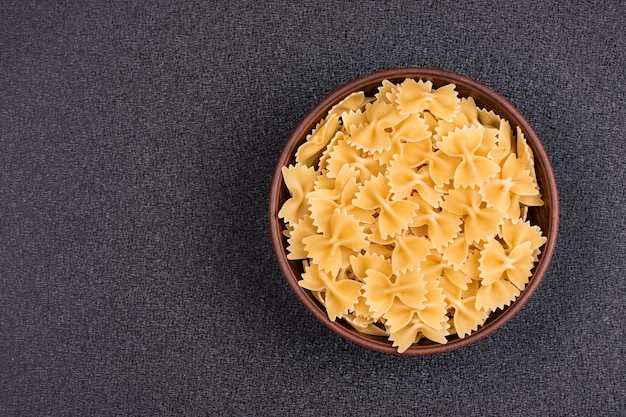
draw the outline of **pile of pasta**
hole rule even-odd
[[[353,93],[331,108],[297,149],[294,164],[282,168],[283,180],[290,194],[278,213],[285,225],[289,260],[302,260],[304,270],[298,285],[312,292],[325,307],[329,320],[343,319],[360,332],[387,337],[401,353],[424,338],[444,345],[453,334],[463,339],[483,325],[492,312],[510,305],[527,285],[545,239],[540,228],[527,221],[528,207],[543,205],[535,173],[533,153],[519,127],[514,134],[509,122],[493,112],[478,107],[471,97],[460,98],[454,84],[434,88],[431,81],[408,79],[397,83],[383,81],[373,98],[362,92]]]

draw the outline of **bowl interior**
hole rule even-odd
[[[277,215],[282,205],[289,197],[289,192],[282,179],[281,168],[295,162],[294,154],[296,150],[304,141],[306,136],[321,118],[325,116],[331,106],[352,92],[363,91],[370,96],[376,93],[383,80],[399,82],[407,78],[430,80],[435,88],[451,83],[455,83],[460,97],[472,97],[478,106],[492,111],[509,121],[514,132],[518,126],[523,132],[534,154],[537,179],[545,204],[540,207],[530,207],[528,215],[531,223],[539,226],[547,239],[528,285],[515,302],[505,309],[494,312],[479,330],[462,339],[451,335],[447,344],[439,344],[423,339],[405,351],[405,355],[429,354],[451,350],[474,342],[486,336],[504,324],[524,305],[530,296],[534,292],[546,271],[555,247],[558,223],[558,199],[555,177],[546,152],[533,129],[523,117],[510,103],[487,87],[464,76],[436,69],[420,68],[399,68],[371,74],[355,80],[332,92],[306,115],[289,138],[277,164],[270,194],[269,211],[272,240],[280,267],[290,286],[302,303],[324,324],[338,334],[362,346],[382,352],[398,353],[385,337],[372,336],[360,333],[341,320],[330,322],[324,308],[311,293],[299,287],[297,283],[303,271],[302,261],[287,261],[287,241],[282,233],[284,226]]]

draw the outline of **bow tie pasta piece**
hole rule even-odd
[[[540,227],[531,225],[528,221],[522,221],[518,219],[517,221],[508,220],[503,223],[501,227],[501,236],[509,249],[522,245],[525,242],[530,242],[530,248],[532,249],[534,261],[536,262],[540,253],[540,249],[548,240],[543,236]]]
[[[449,334],[448,330],[450,326],[448,322],[447,309],[447,304],[445,300],[445,296],[439,286],[437,281],[433,281],[426,284],[426,293],[423,309],[416,309],[401,302],[395,303],[389,310],[386,315],[386,327],[389,333],[389,340],[393,342],[393,346],[397,347],[400,353],[406,350],[412,344],[418,341],[422,336],[439,343],[446,343],[446,338]]]
[[[454,171],[461,161],[461,158],[450,156],[438,150],[433,149],[432,142],[423,140],[424,141],[402,143],[397,156],[404,161],[411,167],[416,169],[425,164],[428,168],[428,172],[434,183],[440,188],[451,181],[454,175]],[[391,165],[392,158],[388,165]]]
[[[469,335],[485,323],[490,314],[489,310],[476,308],[476,296],[458,300],[450,301],[453,306],[454,310],[453,320],[455,331],[459,338],[463,338]]]
[[[531,196],[539,196],[539,190],[535,179],[528,169],[526,169],[526,165],[513,154],[510,154],[502,165],[501,176],[502,180],[511,183],[509,191],[520,196],[520,197]]]
[[[461,270],[456,270],[442,258],[442,253],[432,249],[426,259],[420,262],[418,268],[424,275],[427,282],[434,281],[443,281],[443,277],[462,291],[468,288],[468,284],[471,282],[472,278],[466,274]]]
[[[297,164],[311,166],[322,151],[328,144],[339,128],[340,122],[339,118],[335,116],[331,116],[319,123],[311,134],[307,136],[306,141],[300,146],[296,152],[296,160]]]
[[[485,207],[476,187],[468,188],[461,187],[453,190],[447,195],[441,205],[444,210],[453,214],[463,216],[465,237],[468,244],[476,243],[480,241],[494,236],[497,232],[500,225],[504,219],[505,213],[495,208],[489,207]]]
[[[362,228],[353,216],[347,215],[341,209],[336,208],[330,217],[328,226],[324,227],[325,232],[304,238],[303,241],[306,250],[313,262],[319,265],[321,269],[334,275],[338,274],[339,270],[343,267],[349,264],[349,256],[368,246],[368,242]]]
[[[479,271],[482,285],[489,285],[498,280],[506,279],[521,290],[525,287],[531,275],[532,267],[534,263],[531,246],[531,242],[525,242],[507,251],[498,240],[492,239],[486,243],[485,247],[481,252]]]
[[[448,330],[450,326],[447,322],[439,329],[434,329],[426,325],[415,315],[411,319],[410,323],[396,331],[388,330],[389,334],[389,340],[392,341],[392,346],[397,348],[399,353],[403,353],[413,344],[419,342],[422,336],[437,343],[443,344],[447,343],[446,337],[450,334]]]
[[[420,320],[427,326],[435,330],[447,329],[447,311],[448,307],[442,289],[439,285],[439,281],[432,281],[427,283],[425,287],[426,291],[424,298],[423,307],[416,310],[416,313]]]
[[[409,115],[406,119],[392,129],[390,135],[391,145],[388,149],[378,152],[372,154],[372,157],[382,165],[389,166],[394,159],[398,157],[406,160],[413,168],[421,165],[427,161],[433,151],[431,142],[429,139],[432,134],[428,129],[423,119],[417,115]]]
[[[422,261],[427,257],[434,245],[429,239],[405,233],[406,234],[396,234],[393,238],[393,251],[391,256],[392,270],[395,273],[399,273],[414,269]]]
[[[457,157],[461,157],[461,161],[455,170],[453,179],[456,187],[463,186],[469,187],[478,185],[492,177],[496,172],[500,171],[500,167],[494,162],[485,156],[480,156],[477,152],[481,146],[484,139],[490,137],[490,133],[481,126],[470,126],[468,127],[458,128],[449,133],[438,142],[437,147],[449,156]]]
[[[389,149],[391,145],[391,139],[390,134],[387,130],[397,125],[407,117],[400,114],[395,106],[391,104],[374,102],[365,106],[365,115],[368,121],[367,123],[362,125],[349,127],[349,135],[347,138],[348,142],[357,148],[370,153],[380,152]]]
[[[405,200],[397,201],[392,201],[390,197],[390,189],[387,178],[383,175],[379,175],[364,182],[352,203],[357,207],[368,210],[377,211],[378,215],[377,220],[378,227],[380,231],[380,235],[384,238],[388,237],[407,229],[418,207],[417,203]]]
[[[460,108],[460,101],[457,96],[456,86],[453,84],[444,85],[436,90],[432,90],[432,83],[429,81],[425,82],[412,79],[406,79],[397,89],[396,98],[396,102],[401,113],[406,115],[411,114],[420,113],[426,110],[441,119],[448,121],[452,120]]]
[[[399,300],[395,301],[386,313],[384,319],[380,321],[384,323],[386,329],[390,334],[403,328],[413,321],[415,319],[419,320],[416,315],[416,309],[403,303]],[[409,344],[414,343],[417,338],[417,334],[414,334]]]
[[[348,279],[336,279],[334,274],[321,270],[317,265],[311,264],[304,272],[298,284],[302,287],[312,291],[317,291],[324,292],[324,303],[330,320],[334,321],[339,317],[351,310],[357,302],[362,290],[362,283]]]
[[[386,275],[376,270],[366,270],[367,277],[364,281],[363,288],[363,295],[372,312],[374,317],[380,318],[384,316],[394,303],[398,301],[417,310],[424,308],[426,285],[422,275],[417,271],[410,271],[391,276]]]
[[[415,232],[415,228],[422,226],[427,226],[427,236],[432,242],[435,248],[439,249],[446,244],[452,241],[458,234],[461,230],[462,220],[462,216],[445,210],[435,209],[416,194],[410,196],[410,200],[415,202],[418,206],[415,216],[412,221],[411,230]]]
[[[452,314],[453,331],[457,334],[459,338],[463,338],[468,335],[477,330],[479,326],[483,325],[490,313],[489,311],[476,308],[475,301],[476,297],[475,292],[468,296],[454,284],[449,281],[446,277],[442,277],[439,281],[451,311],[449,314]]]
[[[489,207],[494,207],[503,212],[508,212],[511,204],[513,195],[524,196],[535,196],[539,194],[532,177],[523,164],[518,160],[514,154],[510,154],[505,161],[499,174],[495,177],[484,183],[480,187],[479,192]]]
[[[429,239],[423,236],[417,236],[413,233],[407,232],[397,234],[392,237],[382,238],[378,229],[373,228],[370,234],[368,234],[368,240],[372,243],[378,244],[393,248],[390,255],[391,261],[391,271],[394,273],[404,272],[408,270],[413,270],[422,261],[427,257],[434,245]]]
[[[348,165],[344,165],[338,173],[336,177],[329,177],[323,173],[319,175],[314,183],[314,189],[305,196],[309,199],[316,198],[326,198],[338,201],[342,201],[343,197],[346,193],[346,189],[351,190],[356,184],[359,174],[354,168]]]
[[[411,195],[414,191],[426,202],[433,207],[438,207],[443,193],[437,190],[434,182],[429,174],[427,165],[415,170],[403,159],[397,156],[391,163],[387,173],[391,193],[393,194],[392,200],[400,200],[405,199]]]
[[[336,208],[340,208],[349,215],[353,215],[356,220],[363,223],[372,223],[374,219],[369,211],[354,207],[351,202],[359,188],[357,182],[358,172],[347,165],[343,166],[336,178],[330,178],[322,176],[316,182],[314,191],[308,192],[307,197],[309,200],[309,209],[313,223],[321,232],[328,232],[327,228],[329,225],[328,220]]]
[[[313,190],[315,180],[317,176],[317,172],[314,168],[303,165],[291,165],[288,167],[283,167],[282,172],[283,178],[291,196],[283,205],[279,211],[278,216],[291,225],[295,224],[308,213],[308,203],[306,199],[306,194]]]
[[[385,167],[379,164],[379,162],[367,154],[350,145],[345,139],[340,139],[329,154],[327,170],[324,173],[329,177],[336,177],[341,169],[347,164],[359,172],[359,181],[362,182],[376,175],[385,171]]]

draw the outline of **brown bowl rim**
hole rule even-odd
[[[510,102],[490,88],[464,75],[436,68],[418,67],[400,67],[377,71],[360,77],[348,82],[331,92],[307,112],[288,138],[277,162],[271,185],[268,211],[272,244],[281,270],[289,285],[299,300],[318,320],[335,333],[363,347],[390,354],[399,354],[389,341],[377,340],[348,329],[338,322],[330,322],[327,315],[298,284],[299,277],[294,274],[286,257],[286,249],[283,244],[281,221],[278,217],[279,205],[279,193],[282,186],[282,167],[289,163],[296,148],[310,130],[311,126],[321,119],[331,106],[350,93],[368,88],[387,79],[398,80],[406,78],[441,79],[472,90],[472,94],[477,93],[486,99],[495,103],[511,115],[510,121],[521,128],[534,153],[535,161],[545,169],[549,188],[547,193],[543,189],[544,197],[548,193],[550,209],[549,229],[543,233],[547,236],[547,241],[529,283],[519,297],[494,320],[483,325],[479,330],[464,338],[457,338],[449,341],[445,344],[413,345],[400,355],[424,355],[447,352],[476,342],[488,336],[508,322],[527,302],[536,290],[546,273],[555,250],[559,223],[559,208],[558,191],[554,172],[547,153],[538,136],[530,124]]]

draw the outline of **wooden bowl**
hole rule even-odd
[[[464,339],[449,335],[447,344],[440,344],[423,339],[406,350],[402,355],[419,355],[445,352],[471,344],[487,336],[510,320],[526,303],[537,288],[545,274],[555,249],[559,219],[559,206],[556,180],[547,154],[537,135],[528,122],[509,102],[489,88],[473,80],[461,75],[437,69],[425,68],[396,68],[373,73],[349,82],[332,92],[307,113],[288,139],[277,163],[270,191],[269,214],[271,237],[279,265],[289,285],[302,304],[320,321],[337,334],[359,345],[381,352],[396,354],[397,350],[385,337],[373,336],[360,333],[342,320],[330,321],[324,308],[311,293],[297,285],[303,270],[302,261],[288,261],[286,252],[287,242],[283,234],[284,226],[277,214],[283,204],[289,197],[289,192],[283,181],[281,168],[294,162],[294,153],[319,120],[323,118],[332,106],[348,95],[356,91],[363,91],[369,96],[373,96],[383,81],[400,82],[407,78],[430,80],[435,88],[452,83],[456,85],[460,97],[472,97],[478,106],[494,112],[509,121],[514,132],[519,125],[534,153],[537,179],[545,204],[540,207],[530,207],[528,216],[529,220],[540,227],[547,239],[528,285],[515,302],[505,309],[494,311],[482,327]]]

